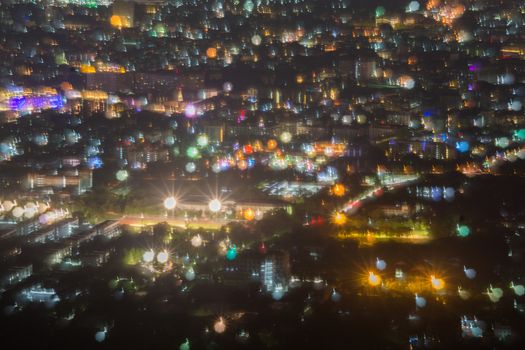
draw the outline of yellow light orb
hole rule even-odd
[[[249,208],[244,211],[244,218],[249,221],[252,221],[255,217],[255,213],[253,209]]]
[[[296,83],[298,84],[302,84],[304,81],[304,76],[300,74],[299,73],[296,77]]]
[[[432,287],[436,290],[441,290],[445,287],[445,283],[443,279],[440,278],[436,278],[433,274],[431,277],[431,281]]]
[[[347,221],[347,217],[344,213],[340,212],[337,212],[333,217],[332,221],[337,225],[344,225]]]
[[[206,56],[211,59],[215,59],[217,56],[217,49],[213,47],[209,47],[206,52]]]
[[[368,283],[372,286],[377,286],[381,284],[381,278],[380,276],[373,273],[374,272],[369,272]]]
[[[346,191],[346,189],[344,185],[342,184],[335,184],[332,188],[332,193],[336,196],[340,197],[345,195]]]

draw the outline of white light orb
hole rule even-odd
[[[214,173],[218,173],[221,172],[221,168],[220,164],[216,163],[212,165],[212,170]]]
[[[229,93],[227,92],[231,92],[233,88],[233,84],[230,82],[225,82],[223,85],[223,91]]]
[[[176,206],[177,202],[175,198],[171,196],[164,200],[164,207],[168,210],[173,210]]]
[[[473,268],[468,268],[464,267],[464,272],[467,278],[472,279],[474,279],[475,278],[477,274],[476,270],[472,269]]]
[[[261,44],[262,38],[257,34],[256,34],[251,37],[251,41],[253,45],[258,46]]]
[[[220,200],[216,199],[212,199],[209,203],[208,206],[210,211],[215,213],[220,211],[222,207],[222,204]]]
[[[195,279],[196,275],[194,269],[191,267],[186,271],[185,275],[185,279],[189,281],[193,281]]]
[[[2,203],[3,206],[5,211],[8,212],[12,210],[15,205],[15,203],[11,201],[7,200]]]
[[[200,247],[202,245],[203,241],[200,235],[198,233],[196,236],[192,237],[191,242],[192,246],[195,247]]]
[[[20,218],[24,213],[24,209],[20,207],[15,207],[12,212],[12,215],[16,218]]]
[[[152,250],[151,250],[144,252],[143,257],[142,257],[144,262],[149,263],[150,263],[154,260],[155,254]]]
[[[350,115],[343,115],[342,119],[341,120],[342,124],[346,125],[350,125],[352,122],[352,116]]]
[[[129,176],[129,175],[126,169],[121,169],[116,172],[116,178],[117,180],[122,182],[127,180]]]
[[[220,317],[219,320],[216,321],[213,328],[214,328],[214,331],[219,334],[224,333],[224,332],[226,329],[226,324],[222,317]]]
[[[34,217],[37,213],[37,208],[35,207],[25,207],[24,210],[24,217],[28,219]]]
[[[193,162],[189,162],[185,165],[185,169],[188,173],[192,173],[196,171],[196,164]]]
[[[158,253],[156,258],[158,263],[164,264],[168,262],[169,256],[168,252],[166,251],[162,251]]]
[[[417,1],[412,1],[408,4],[407,8],[408,12],[415,12],[419,10],[420,8],[420,3]]]
[[[286,131],[280,135],[280,138],[281,142],[285,143],[285,144],[290,142],[292,140],[292,136],[290,132]]]

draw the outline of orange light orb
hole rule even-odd
[[[213,47],[211,47],[207,49],[206,53],[207,57],[211,59],[215,59],[217,56],[217,49]]]
[[[372,286],[377,286],[381,284],[381,278],[380,276],[373,273],[374,272],[369,272],[368,283]]]
[[[445,283],[443,279],[440,278],[436,278],[433,274],[431,277],[431,281],[432,287],[436,290],[441,290],[445,287]]]
[[[242,170],[243,171],[247,169],[248,165],[246,160],[242,159],[243,160],[240,160],[237,164],[238,169]]]
[[[114,15],[110,17],[110,23],[113,27],[120,28],[118,29],[122,28],[123,24],[121,17],[117,15]]]
[[[248,221],[252,221],[255,217],[255,213],[253,209],[249,208],[244,211],[244,218]]]
[[[304,81],[304,76],[300,74],[299,73],[296,77],[296,83],[298,84],[302,84]]]
[[[277,141],[274,139],[270,139],[269,141],[268,139],[267,146],[268,150],[274,150],[277,146]]]
[[[344,185],[342,184],[336,184],[332,187],[332,191],[333,195],[340,197],[345,195],[346,191],[346,189]]]

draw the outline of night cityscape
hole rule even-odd
[[[345,349],[525,349],[525,0],[0,0],[0,349]]]

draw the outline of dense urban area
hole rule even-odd
[[[460,349],[525,349],[525,0],[1,0],[0,5],[0,348],[5,349]]]

